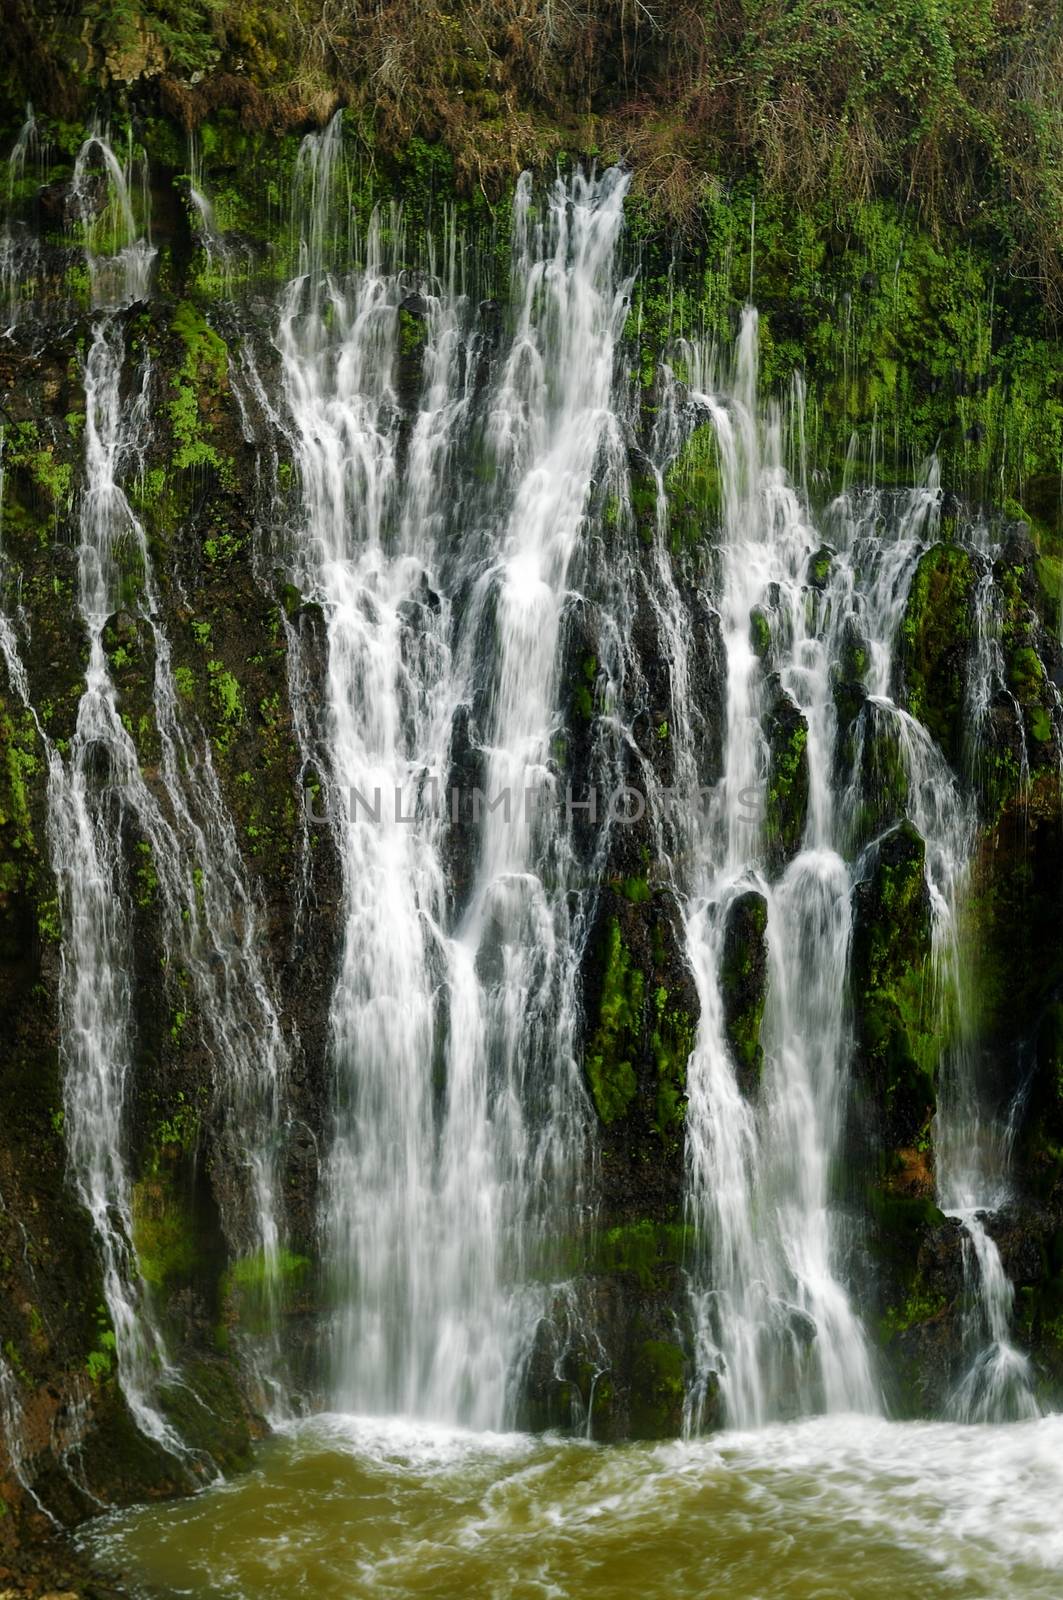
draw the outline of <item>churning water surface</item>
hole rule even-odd
[[[134,1594],[159,1600],[180,1595],[221,1600],[359,1600],[363,1597],[474,1596],[502,1600],[612,1600],[617,1597],[717,1600],[1001,1600],[1059,1596],[1063,1589],[1063,1417],[1050,1417],[991,1427],[836,1416],[689,1441],[611,1446],[554,1437],[466,1432],[424,1424],[328,1414],[280,1433],[262,1446],[252,1472],[191,1500],[121,1513],[94,1525],[84,1537],[103,1567],[124,1574]]]

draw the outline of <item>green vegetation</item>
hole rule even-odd
[[[720,469],[715,427],[708,423],[702,423],[692,431],[666,477],[670,539],[674,554],[704,538],[717,524],[720,513]]]
[[[888,1340],[918,1324],[932,1319],[944,1310],[947,1303],[943,1293],[928,1290],[917,1282],[900,1306],[890,1306],[881,1319],[880,1331],[883,1338]]]
[[[593,1272],[631,1274],[643,1290],[651,1290],[660,1286],[663,1278],[681,1264],[690,1251],[693,1243],[693,1231],[689,1226],[652,1222],[646,1218],[633,1223],[608,1229],[596,1237],[588,1269]]]
[[[645,984],[642,972],[635,966],[622,938],[618,919],[611,918],[604,931],[602,990],[598,1010],[598,1021],[587,1048],[585,1067],[596,1108],[603,1123],[608,1125],[626,1112],[637,1092],[638,1084],[633,1059],[637,1059],[641,1036]]]
[[[161,1289],[175,1279],[187,1279],[193,1271],[197,1256],[196,1235],[193,1219],[179,1199],[169,1175],[144,1178],[134,1186],[132,1197],[133,1221],[133,1243],[141,1276],[153,1287]]]
[[[260,1250],[234,1261],[222,1276],[220,1290],[226,1317],[221,1340],[223,1344],[229,1326],[238,1326],[248,1333],[269,1331],[275,1309],[291,1299],[304,1283],[311,1265],[309,1258],[281,1247],[275,1252]]]
[[[169,415],[176,448],[172,462],[177,469],[222,465],[221,458],[209,438],[210,424],[204,414],[215,397],[228,385],[228,353],[224,342],[209,326],[199,311],[187,300],[176,308],[173,319],[173,331],[184,346],[183,360],[171,380],[173,396],[169,404]]]
[[[93,1384],[101,1384],[111,1377],[114,1366],[117,1341],[105,1306],[101,1305],[97,1308],[96,1321],[96,1342],[86,1359],[85,1368]]]
[[[657,1077],[655,1130],[660,1134],[674,1132],[682,1122],[685,1112],[686,1067],[696,1039],[696,1024],[682,1003],[673,1002],[666,987],[659,985],[654,992],[650,1044]]]

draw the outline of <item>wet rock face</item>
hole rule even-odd
[[[305,1249],[316,1234],[318,1155],[327,1112],[324,1065],[329,995],[335,965],[337,882],[329,829],[306,836],[300,822],[301,780],[288,700],[289,639],[307,671],[320,677],[323,659],[310,622],[294,614],[286,635],[283,598],[264,577],[255,535],[260,489],[256,457],[227,377],[227,352],[202,316],[160,300],[122,315],[129,405],[135,402],[141,350],[152,347],[158,400],[140,474],[124,474],[132,510],[148,531],[155,570],[155,615],[171,645],[174,687],[214,765],[249,878],[261,898],[263,931],[295,1048],[286,1090],[292,1115],[278,1160],[293,1244]],[[97,1505],[188,1489],[196,1481],[136,1431],[115,1380],[114,1350],[90,1228],[67,1180],[57,1006],[60,921],[46,827],[47,758],[38,728],[4,671],[0,693],[0,1015],[14,1048],[1,1074],[0,1346],[13,1356],[24,1472],[56,1515],[74,1522]],[[168,1392],[165,1403],[192,1446],[233,1467],[246,1460],[259,1398],[242,1386],[239,1310],[224,1294],[228,1221],[239,1217],[245,1149],[217,1101],[214,1060],[160,932],[158,877],[150,845],[115,795],[124,894],[131,923],[137,1069],[127,1098],[134,1240],[174,1358],[194,1390]],[[72,732],[88,651],[76,607],[78,485],[84,470],[84,399],[77,380],[81,327],[12,346],[0,359],[0,402],[8,420],[17,395],[16,450],[5,421],[4,611],[20,615],[21,656],[40,725],[61,756]],[[154,699],[158,662],[132,539],[115,546],[123,601],[103,628],[103,649],[146,787],[165,809]],[[4,1479],[17,1516],[0,1520],[0,1540],[24,1515],[31,1532],[39,1519],[16,1477]],[[316,1306],[293,1295],[288,1316],[293,1349]],[[113,777],[105,757],[96,769],[90,751],[85,770],[100,791]],[[84,1480],[67,1472],[60,1454],[82,1449]]]
[[[691,1248],[690,1230],[681,1224],[652,1222],[645,1218],[635,1223],[596,1227],[587,1236],[569,1241],[565,1259],[580,1266],[579,1279],[554,1299],[540,1325],[522,1383],[521,1426],[572,1428],[600,1441],[673,1437],[681,1430],[684,1395],[690,1379],[688,1308],[683,1288],[683,1264]],[[703,1413],[707,1427],[719,1419],[714,1397],[708,1395]]]

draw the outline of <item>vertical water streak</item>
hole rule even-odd
[[[43,181],[47,148],[41,137],[31,104],[26,104],[26,116],[8,157],[6,192],[3,197],[2,225],[0,229],[0,303],[9,334],[21,319],[35,286],[40,257],[37,227],[28,226],[17,214],[27,209],[25,201],[18,191],[30,167],[39,181]]]

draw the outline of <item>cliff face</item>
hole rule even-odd
[[[343,957],[345,872],[336,832],[307,815],[328,787],[330,638],[319,596],[299,588],[300,464],[298,430],[277,416],[279,290],[299,265],[299,135],[332,113],[343,78],[335,67],[266,91],[287,40],[277,16],[213,22],[194,8],[140,12],[117,39],[108,20],[48,18],[10,4],[39,118],[12,165],[3,258],[8,330],[0,346],[3,613],[11,640],[0,677],[0,1351],[0,1540],[12,1547],[109,1504],[181,1491],[244,1460],[277,1389],[313,1405],[327,1385],[319,1330],[336,1311],[320,1221],[336,1110],[329,1008]],[[988,1224],[1016,1293],[1013,1327],[1048,1398],[1063,1384],[1063,1172],[1060,734],[1062,358],[1041,285],[998,275],[999,237],[944,215],[935,234],[887,191],[863,199],[769,182],[750,167],[696,185],[696,225],[665,231],[649,184],[629,206],[630,305],[618,348],[626,396],[616,481],[598,474],[587,505],[591,559],[559,633],[560,730],[551,757],[555,779],[582,797],[607,772],[641,792],[721,779],[728,693],[718,576],[728,481],[704,411],[671,412],[700,386],[690,339],[731,344],[747,296],[761,308],[757,348],[764,394],[806,374],[802,474],[817,502],[861,481],[904,485],[936,447],[941,474],[940,520],[914,570],[900,620],[890,693],[930,734],[977,812],[961,939],[974,996],[968,1041],[985,1104],[1014,1109],[1013,1197]],[[693,1370],[687,1279],[705,1247],[688,1200],[687,1067],[702,1015],[673,864],[683,839],[648,815],[611,831],[581,811],[573,826],[578,1063],[590,1129],[575,1181],[586,1204],[568,1234],[541,1238],[529,1275],[580,1287],[554,1296],[526,1364],[515,1415],[533,1427],[593,1419],[599,1437],[676,1433]],[[852,630],[831,666],[839,755],[859,777],[851,957],[852,1069],[835,1188],[862,1241],[849,1266],[896,1408],[921,1415],[940,1406],[957,1381],[969,1300],[962,1225],[937,1206],[935,1108],[950,1038],[934,1002],[934,912],[895,745],[875,720],[866,641]],[[491,44],[489,71],[455,39],[453,63],[414,119],[396,66],[376,151],[359,76],[344,129],[347,207],[329,225],[361,256],[374,205],[403,200],[406,263],[422,270],[450,228],[477,326],[463,380],[473,414],[505,363],[512,195],[505,174],[532,153],[600,149],[681,169],[683,147],[653,145],[634,90],[676,71],[677,45],[650,26],[627,46],[621,16],[602,11],[617,82],[530,88],[524,122],[509,103],[532,70],[519,42]],[[99,801],[96,837],[115,841],[107,887],[131,961],[131,1056],[115,1138],[127,1154],[126,1216],[90,1222],[71,1144],[64,968],[74,957],[71,889],[56,879],[62,775],[77,757],[94,796],[133,782],[78,719],[96,672],[106,671],[136,777],[135,801]],[[808,721],[776,676],[786,643],[769,599],[751,618],[751,646],[765,668],[766,876],[776,884],[807,831]],[[772,973],[764,894],[749,888],[728,912],[719,977],[725,1034],[744,1096],[757,1101]],[[100,148],[74,169],[98,97],[114,149],[143,152],[145,180],[129,188],[156,251],[147,294],[120,295],[104,320],[123,353],[105,402],[95,261],[117,259],[123,235]],[[144,1358],[160,1413],[183,1440],[178,1454],[138,1427],[123,1389],[103,1234],[135,1254],[138,1294],[166,1349]],[[400,471],[408,470],[425,376],[425,311],[414,277],[395,318],[394,425]],[[83,603],[85,527],[101,482],[121,490],[112,608],[95,635]],[[472,788],[486,770],[490,702],[472,695],[449,735],[449,776]],[[456,815],[445,839],[451,927],[462,915],[482,844],[474,822]],[[249,1154],[267,1117],[281,1245],[267,1249],[255,1229]],[[969,719],[985,667],[984,617],[999,655],[974,760]],[[684,682],[661,596],[666,585],[696,646]],[[425,589],[403,649],[429,644],[441,597]],[[828,590],[835,551],[823,545],[807,566],[807,606]],[[486,447],[471,429],[460,471],[489,476]],[[569,95],[584,113],[576,136],[549,118]],[[104,473],[107,403],[126,442]],[[497,147],[481,189],[471,151],[488,134]],[[265,1058],[278,1061],[276,1105],[261,1099]],[[455,633],[475,600],[454,587]],[[672,723],[677,696],[690,712],[682,743]],[[981,507],[993,537],[971,551]],[[697,160],[713,149],[707,113]]]

